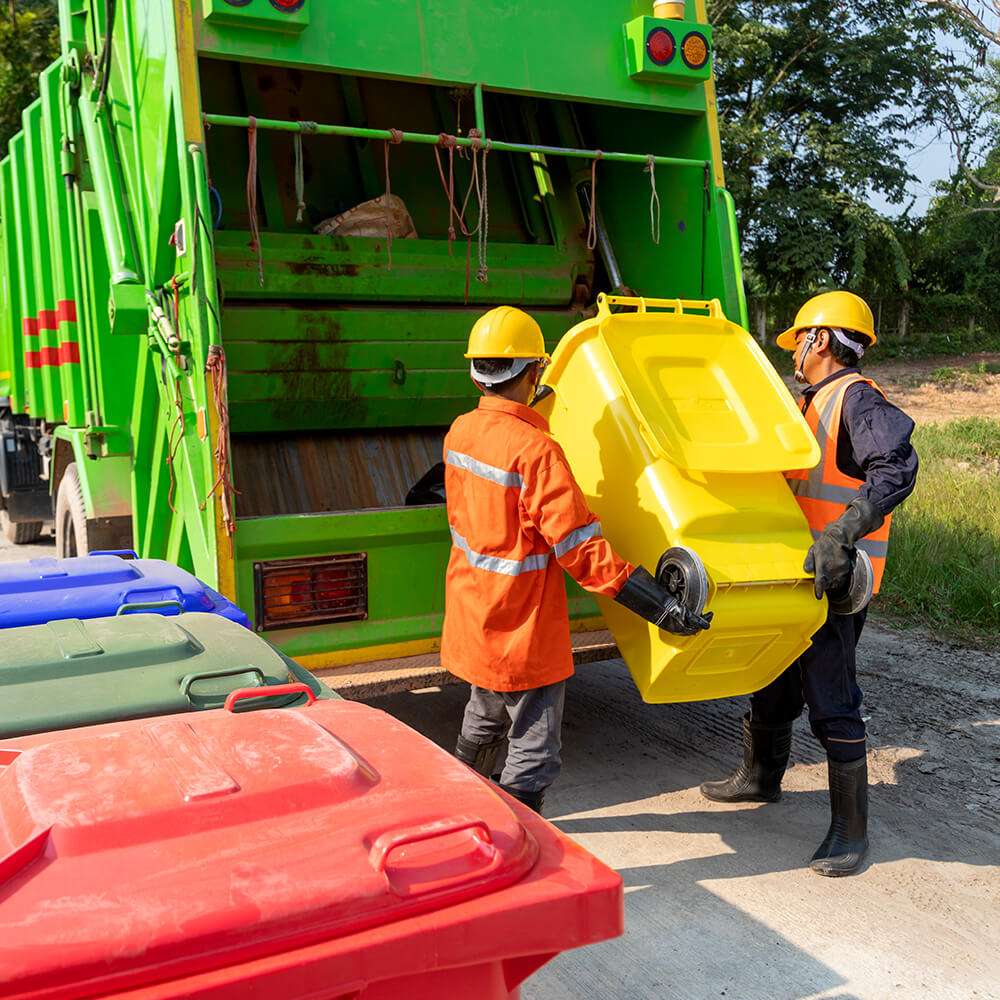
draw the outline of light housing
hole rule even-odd
[[[315,5],[309,0],[201,0],[204,26],[218,30],[242,28],[251,28],[283,33],[297,33],[309,26],[311,9]]]
[[[691,88],[710,79],[712,70],[712,27],[698,22],[643,16],[638,16],[623,26],[626,52],[626,68],[632,80]]]
[[[255,623],[257,631],[367,619],[368,604],[367,553],[352,553],[328,556],[259,562],[254,565]]]

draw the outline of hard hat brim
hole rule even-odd
[[[780,333],[775,341],[776,345],[780,348],[790,351],[794,351],[796,347],[796,336],[802,328],[793,326]]]

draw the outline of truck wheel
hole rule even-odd
[[[0,510],[0,527],[4,538],[8,543],[18,545],[27,544],[37,541],[43,531],[43,522],[15,522],[11,521],[6,510]]]
[[[88,528],[83,494],[76,463],[70,463],[66,468],[58,489],[55,512],[56,557],[63,559],[89,553]]]

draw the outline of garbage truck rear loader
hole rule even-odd
[[[41,76],[41,91],[0,169],[3,254],[2,353],[8,421],[26,429],[38,457],[35,481],[47,484],[60,554],[119,547],[179,562],[251,612],[255,626],[284,651],[317,671],[437,649],[449,539],[443,506],[406,503],[408,491],[437,461],[449,421],[476,402],[461,354],[474,318],[494,303],[519,304],[538,318],[550,346],[595,311],[599,292],[718,301],[727,320],[746,327],[732,199],[724,188],[711,78],[712,36],[702,0],[656,5],[622,0],[531,5],[488,0],[356,1],[348,6],[313,0],[61,0],[62,57]],[[570,607],[577,628],[601,627],[594,602],[573,588]]]

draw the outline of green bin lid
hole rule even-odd
[[[325,694],[321,684],[304,671],[297,669],[270,645],[242,626],[213,614],[190,613],[169,617],[149,613],[85,620],[71,619],[5,630],[0,645],[0,738],[137,718],[222,707],[227,696],[232,690],[306,681],[318,696]],[[262,706],[254,699],[240,703],[241,710]],[[285,704],[299,704],[305,696],[291,695]],[[268,698],[267,707],[281,707]]]

